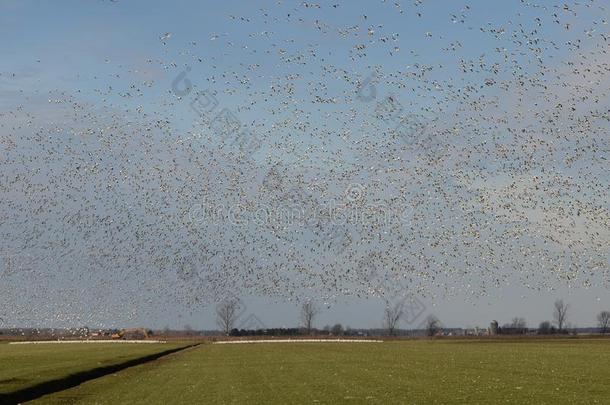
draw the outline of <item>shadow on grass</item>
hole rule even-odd
[[[44,382],[12,392],[4,394],[0,394],[0,404],[17,404],[36,399],[45,395],[65,390],[79,385],[87,381],[98,378],[135,366],[156,360],[167,355],[200,345],[194,344],[183,347],[176,348],[134,359],[121,363],[97,368],[69,375],[65,377]]]

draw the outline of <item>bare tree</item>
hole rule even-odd
[[[435,336],[441,329],[440,325],[440,321],[434,316],[433,315],[429,315],[426,319],[426,330],[427,336]]]
[[[218,325],[224,333],[228,336],[233,328],[235,321],[237,320],[238,308],[239,305],[237,299],[226,299],[219,303],[216,308],[217,320]]]
[[[396,328],[401,317],[402,317],[403,313],[402,303],[400,302],[392,306],[387,302],[384,312],[384,327],[388,330],[388,335],[393,336],[396,332]]]
[[[311,332],[313,327],[313,321],[315,317],[319,312],[319,311],[315,303],[310,300],[306,300],[303,304],[301,308],[301,319],[303,326],[306,330],[308,335],[312,333]]]
[[[512,328],[521,329],[525,329],[527,326],[527,324],[524,318],[518,317],[514,317],[511,322],[511,326]]]
[[[537,333],[541,335],[545,335],[554,334],[556,331],[554,327],[549,321],[544,321],[539,324],[538,331]]]
[[[332,327],[331,331],[334,336],[338,336],[343,335],[344,331],[343,326],[339,323],[337,324],[336,324]]]
[[[512,329],[513,333],[521,334],[525,334],[527,331],[527,323],[525,319],[520,317],[516,317],[511,320],[510,328]]]
[[[610,328],[610,311],[602,311],[597,315],[598,325],[600,329],[600,333],[603,334],[607,333]]]
[[[567,314],[569,306],[562,300],[557,300],[554,304],[554,320],[557,325],[559,332],[562,332],[565,324],[567,320]]]

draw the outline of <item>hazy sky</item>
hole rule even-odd
[[[380,327],[384,301],[397,302],[403,293],[416,298],[422,310],[401,326],[416,327],[431,313],[448,326],[485,326],[494,318],[502,324],[519,315],[532,326],[551,318],[553,300],[563,298],[571,304],[569,320],[578,326],[594,325],[597,312],[610,308],[608,130],[610,74],[608,48],[610,11],[602,1],[571,2],[405,1],[302,2],[298,1],[4,1],[0,3],[0,205],[0,237],[3,259],[0,263],[0,325],[132,325],[215,328],[213,301],[233,290],[243,301],[239,325],[295,326],[300,300],[312,297],[323,309],[315,326],[339,322],[352,327]],[[259,146],[233,156],[199,109],[211,106],[231,113]],[[334,204],[361,212],[375,205],[389,218],[381,223],[331,224],[307,220]],[[305,223],[231,221],[231,206],[244,215],[259,204],[276,212],[296,207]],[[213,221],[207,215],[210,207],[223,207],[224,213]],[[387,98],[401,112],[379,112]]]

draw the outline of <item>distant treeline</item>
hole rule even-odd
[[[282,328],[260,329],[255,330],[249,329],[239,329],[235,328],[230,331],[230,336],[298,336],[302,335],[302,330],[298,328]]]
[[[123,330],[117,329],[90,329],[86,327],[76,328],[10,328],[0,329],[0,338],[70,339],[108,339],[115,338]],[[365,329],[335,328],[329,329],[312,329],[309,333],[303,328],[232,329],[228,335],[233,337],[246,336],[344,336],[355,337],[388,336],[387,329]],[[544,322],[537,328],[517,328],[506,325],[499,327],[494,334],[499,335],[550,335],[573,334],[597,334],[603,331],[596,327],[566,329],[560,330],[548,322]],[[227,336],[223,332],[216,330],[195,330],[191,328],[180,330],[166,328],[162,330],[147,330],[149,337],[164,337]],[[478,332],[472,329],[456,328],[443,328],[441,333],[434,336],[481,336],[490,334],[481,328]],[[412,337],[429,336],[428,330],[423,329],[396,329],[393,335],[397,337]]]

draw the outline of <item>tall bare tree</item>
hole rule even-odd
[[[303,304],[301,308],[301,313],[300,315],[303,326],[306,330],[308,335],[312,333],[311,332],[313,327],[313,321],[315,317],[319,312],[319,311],[315,303],[310,300],[306,300]]]
[[[441,329],[440,321],[435,316],[431,315],[430,315],[426,318],[426,330],[427,336],[431,337],[436,335]]]
[[[569,305],[561,299],[554,302],[554,320],[557,325],[559,331],[561,332],[566,324]]]
[[[238,307],[239,305],[237,299],[225,299],[217,305],[216,309],[217,319],[217,323],[223,332],[228,336],[233,328],[238,316]]]
[[[607,333],[610,329],[610,311],[602,311],[597,315],[598,325],[600,329],[601,334],[603,334]]]
[[[398,323],[403,314],[402,302],[392,305],[388,302],[385,307],[384,314],[384,326],[390,336],[395,335]]]

